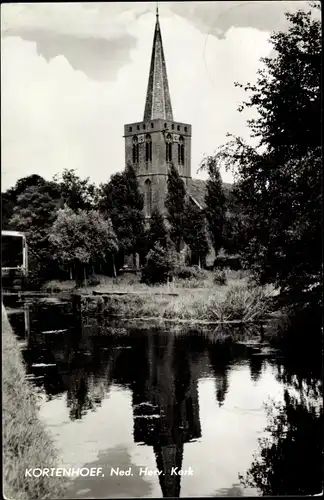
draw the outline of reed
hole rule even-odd
[[[208,315],[215,318],[218,321],[224,322],[229,321],[239,320],[243,322],[253,322],[264,318],[269,310],[267,299],[268,296],[262,287],[254,287],[254,288],[247,286],[233,285],[228,290],[223,300],[213,299],[211,304],[208,307]]]

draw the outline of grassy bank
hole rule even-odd
[[[32,468],[49,468],[58,466],[56,452],[53,443],[38,416],[37,401],[28,382],[25,377],[25,370],[17,342],[10,327],[5,311],[2,305],[2,399],[3,437],[3,472],[4,484],[3,489],[5,498],[12,500],[21,500],[61,498],[64,490],[64,479],[60,477],[25,477],[25,470]]]
[[[249,282],[248,272],[242,271],[225,270],[220,281],[218,273],[202,271],[198,277],[187,279],[175,279],[169,284],[150,286],[140,283],[140,275],[124,275],[117,278],[112,278],[101,276],[96,277],[96,284],[91,285],[91,281],[84,287],[76,289],[74,281],[57,282],[50,282],[44,288],[48,293],[73,291],[85,296],[82,301],[82,308],[83,312],[93,313],[97,311],[124,318],[151,318],[169,320],[223,323],[227,322],[242,323],[257,321],[267,317],[272,296],[276,292],[270,287],[265,288],[253,287]],[[93,292],[103,294],[103,297],[92,297]]]
[[[269,311],[271,295],[268,291],[260,288],[252,288],[244,284],[232,285],[221,290],[217,287],[206,289],[192,290],[184,289],[176,296],[160,295],[133,293],[122,295],[86,296],[82,297],[82,311],[86,313],[104,313],[125,318],[157,318],[169,320],[200,322],[227,323],[254,322],[266,318]]]

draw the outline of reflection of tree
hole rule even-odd
[[[77,352],[78,360],[73,360],[68,364],[67,372],[62,376],[67,386],[67,405],[70,409],[70,416],[71,420],[81,419],[87,411],[95,411],[101,404],[109,389],[112,382],[112,373],[115,361],[118,351],[112,349],[104,351],[106,354],[103,360],[98,354],[97,349],[93,348],[89,356],[85,356]]]
[[[94,377],[93,373],[84,370],[81,368],[70,373],[69,380],[69,386],[67,392],[67,407],[70,408],[70,420],[76,420],[80,419],[89,411],[94,411],[97,407],[101,406],[102,401],[108,389],[109,382],[104,380],[100,377]]]
[[[219,342],[210,344],[209,352],[210,360],[211,365],[213,369],[215,379],[216,391],[216,398],[218,402],[219,406],[221,406],[224,404],[225,398],[229,388],[228,377],[228,373],[230,365],[233,355],[231,351],[231,346],[229,342]]]
[[[251,355],[249,359],[250,374],[251,378],[254,382],[257,382],[260,378],[262,372],[263,362],[263,356]]]
[[[88,396],[88,389],[86,380],[82,368],[72,374],[70,380],[72,385],[68,388],[67,395],[67,405],[70,410],[70,419],[73,420],[81,419],[86,411],[92,409],[92,403]]]
[[[261,450],[255,457],[251,467],[245,476],[240,478],[243,484],[258,488],[263,495],[309,495],[318,493],[322,491],[322,454],[323,434],[322,427],[323,409],[318,402],[321,398],[321,384],[318,380],[307,381],[299,379],[291,374],[278,371],[279,380],[285,379],[290,381],[289,388],[285,390],[283,403],[279,405],[272,403],[267,407],[268,417],[270,422],[266,430],[268,437],[261,439],[259,443]]]
[[[112,372],[116,356],[119,353],[113,348],[111,340],[107,335],[102,335],[96,322],[87,321],[87,318],[83,318],[74,307],[73,312],[69,319],[69,329],[63,340],[62,344],[57,344],[52,348],[55,355],[63,382],[67,392],[67,405],[70,410],[70,416],[71,420],[81,419],[88,411],[95,411],[98,406],[100,406],[112,382]]]

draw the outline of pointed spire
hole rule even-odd
[[[162,491],[163,497],[170,497],[179,498],[181,489],[181,476],[176,474],[171,474],[172,468],[180,470],[182,469],[183,454],[184,448],[184,444],[180,442],[179,443],[166,446],[161,446],[161,444],[157,444],[153,447],[156,459],[157,468],[161,473],[159,477],[160,486]]]
[[[151,60],[144,115],[144,121],[147,121],[159,118],[173,121],[173,116],[168,81],[160,27],[159,20],[159,13],[158,4],[157,2],[156,11],[156,22],[153,43]]]

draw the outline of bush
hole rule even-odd
[[[213,283],[217,285],[226,285],[227,283],[227,276],[225,270],[216,270],[213,277]]]
[[[205,276],[205,271],[201,269],[197,266],[191,266],[191,267],[179,264],[175,267],[173,276],[178,279],[203,279]]]
[[[87,286],[95,286],[100,285],[101,281],[99,277],[96,275],[91,275],[87,280]]]
[[[222,301],[212,300],[208,307],[208,315],[219,321],[229,321],[236,320],[245,322],[258,320],[264,318],[267,314],[269,310],[268,294],[260,287],[253,288],[248,286],[234,285],[227,292],[223,300]]]
[[[177,261],[175,253],[173,250],[163,248],[157,243],[152,250],[148,253],[145,265],[142,271],[141,282],[147,284],[165,283],[169,280],[171,280],[174,275],[175,270]]]

